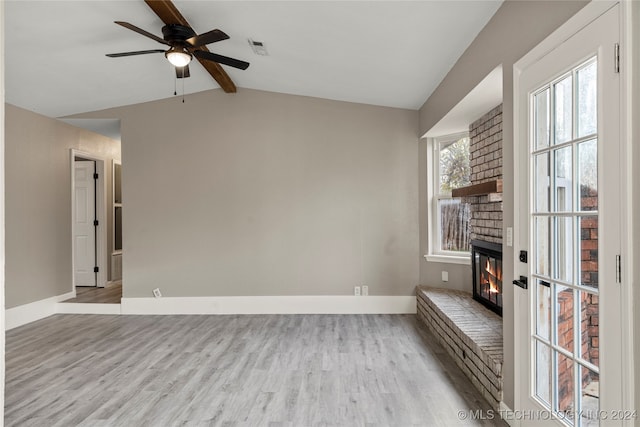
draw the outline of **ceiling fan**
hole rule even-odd
[[[164,53],[166,58],[176,69],[176,78],[185,78],[190,76],[189,64],[194,56],[218,83],[225,92],[236,92],[236,87],[229,77],[219,64],[225,65],[244,70],[251,64],[247,62],[210,52],[207,48],[207,44],[229,39],[228,35],[220,30],[216,29],[197,35],[170,0],[144,0],[165,24],[162,29],[163,39],[129,23],[121,21],[115,21],[115,23],[167,46],[169,46],[169,50],[157,49],[107,54],[108,57],[121,57],[157,53]]]

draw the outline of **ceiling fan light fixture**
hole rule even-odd
[[[192,56],[191,54],[181,49],[172,48],[165,52],[165,56],[170,63],[176,67],[183,67],[187,65],[191,62]]]

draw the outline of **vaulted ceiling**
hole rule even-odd
[[[229,35],[231,39],[208,45],[212,52],[245,60],[252,64],[244,71],[222,66],[238,87],[418,110],[501,4],[500,0],[476,1],[184,1],[175,0],[175,4],[198,34],[218,27]],[[159,36],[163,24],[142,0],[112,1],[6,1],[5,6],[5,82],[7,102],[51,117],[55,117],[166,98],[174,95],[175,71],[161,53],[110,59],[104,54],[131,50],[163,49],[163,45],[117,25],[112,21],[126,21]],[[220,87],[195,61],[191,66],[191,78],[177,81],[178,92],[192,93]],[[248,38],[265,43],[269,56],[255,56],[248,43]]]

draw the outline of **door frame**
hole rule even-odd
[[[528,188],[528,169],[520,164],[528,144],[522,140],[522,135],[526,135],[528,123],[527,116],[519,109],[522,102],[520,94],[521,86],[520,76],[522,72],[604,13],[616,4],[620,4],[620,43],[622,56],[620,71],[620,135],[621,161],[620,165],[622,236],[621,246],[622,258],[621,272],[622,328],[621,334],[622,348],[622,395],[621,410],[635,410],[634,382],[635,378],[633,352],[634,341],[632,284],[633,272],[633,241],[630,237],[633,232],[632,205],[632,116],[632,39],[631,34],[632,22],[631,3],[624,1],[592,1],[513,65],[513,120],[514,142],[513,146],[514,172],[514,189]],[[523,354],[523,339],[529,340],[526,318],[516,315],[514,319],[514,361],[528,360],[530,354]],[[530,375],[516,367],[514,378],[514,402],[516,410],[520,409],[521,403],[526,396],[522,396],[523,375]],[[518,252],[523,249],[519,233],[514,233],[513,258],[513,274],[518,277],[521,272],[525,274],[523,264],[519,263]],[[515,287],[513,302],[516,314],[525,308],[528,314],[527,290]],[[515,230],[529,226],[520,222],[524,207],[517,199],[518,194],[514,192],[514,213],[513,222]],[[521,420],[515,420],[515,425],[519,425]],[[632,420],[627,420],[627,425],[632,425]]]
[[[80,157],[91,161],[95,161],[98,178],[96,185],[96,216],[99,223],[97,227],[96,240],[96,262],[99,269],[96,278],[96,287],[105,287],[107,283],[107,238],[106,234],[107,230],[107,217],[106,213],[107,201],[106,202],[107,191],[105,175],[106,168],[105,167],[106,159],[97,155],[75,149],[70,149],[71,191],[71,265],[72,279],[71,284],[74,295],[76,291],[75,278],[75,239],[73,238],[75,218],[75,157]]]

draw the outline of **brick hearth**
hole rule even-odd
[[[471,295],[465,292],[419,286],[416,290],[418,306],[418,317],[434,334],[456,363],[495,410],[499,409],[499,404],[502,399],[503,383],[502,379],[503,349],[502,319],[497,315],[472,299]]]

